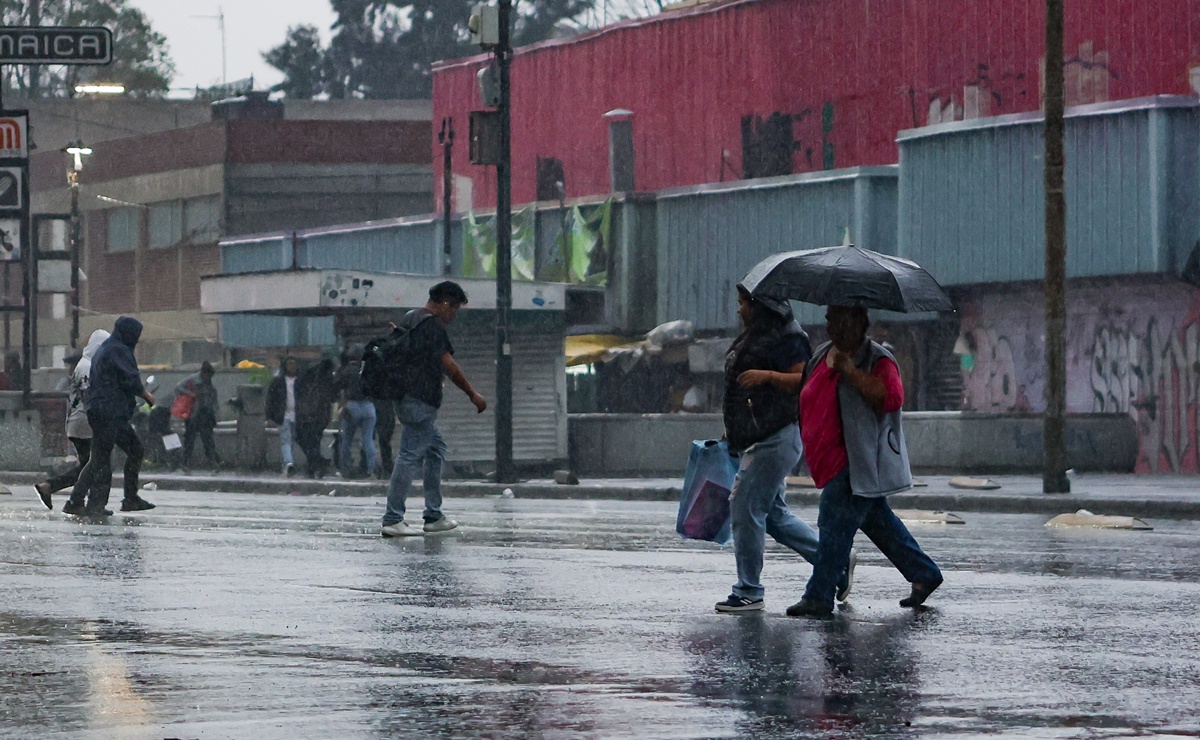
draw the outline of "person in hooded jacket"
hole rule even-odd
[[[304,453],[306,460],[307,473],[310,478],[322,478],[330,466],[330,461],[321,454],[321,443],[324,431],[332,419],[332,408],[336,395],[332,360],[324,357],[320,362],[302,371],[295,382],[296,417],[295,430],[296,441]]]
[[[764,609],[764,589],[760,582],[766,534],[800,554],[810,563],[816,563],[819,539],[816,531],[790,512],[785,500],[785,479],[801,458],[801,441],[797,420],[797,398],[805,367],[813,352],[807,335],[795,320],[788,301],[754,296],[738,285],[738,314],[745,328],[727,351],[723,411],[727,443],[738,464],[730,505],[736,567],[738,578],[729,597],[715,605],[718,612],[746,612]],[[845,569],[838,584],[838,597],[844,600],[850,589],[852,569]]]
[[[76,466],[35,486],[39,499],[48,510],[53,510],[52,494],[75,485],[82,470],[90,458],[92,431],[87,421],[85,400],[90,378],[91,360],[102,343],[109,338],[110,332],[101,329],[93,332],[82,353],[70,368],[67,387],[68,397],[68,413],[65,432],[76,451],[78,462]]]
[[[66,514],[96,516],[112,514],[106,507],[111,487],[111,458],[114,445],[126,454],[124,469],[124,495],[121,510],[126,512],[153,509],[154,505],[138,496],[139,475],[144,453],[143,446],[131,423],[139,396],[152,407],[154,403],[154,395],[143,386],[134,352],[144,327],[141,322],[129,316],[121,316],[116,320],[112,335],[101,344],[92,357],[89,386],[86,396],[87,421],[92,431],[92,446],[90,459],[81,471],[70,498],[63,510]]]

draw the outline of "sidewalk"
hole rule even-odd
[[[1170,519],[1200,519],[1200,476],[1174,475],[1084,474],[1073,476],[1071,494],[1043,495],[1040,476],[991,476],[1002,488],[986,491],[956,489],[949,485],[950,476],[917,476],[928,485],[889,497],[892,508],[977,512],[1057,514],[1086,509],[1098,514]],[[600,499],[642,501],[678,501],[682,479],[612,479],[582,479],[579,485],[559,485],[548,479],[529,480],[509,485],[470,480],[446,480],[442,493],[449,498],[502,496],[508,488],[516,498],[545,499]],[[386,496],[386,481],[346,481],[335,476],[317,480],[302,478],[284,479],[277,475],[232,473],[187,475],[149,471],[142,474],[142,484],[155,483],[160,491],[177,490],[288,495]],[[0,483],[13,487],[31,486],[45,476],[32,472],[0,472]],[[821,492],[811,488],[788,488],[788,501],[794,506],[816,506]],[[120,475],[114,476],[114,490],[120,490]]]

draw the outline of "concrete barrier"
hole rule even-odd
[[[721,414],[573,414],[568,416],[569,447],[572,471],[579,475],[624,477],[629,476],[682,476],[689,456],[692,441],[697,439],[720,438],[724,432]]]
[[[720,414],[571,414],[568,423],[572,471],[583,476],[682,476],[692,440],[722,437],[723,426]],[[1042,417],[1030,414],[973,414],[961,412],[910,412],[903,417],[911,464],[917,473],[970,474],[1035,473],[1042,471]],[[1081,472],[1132,472],[1136,460],[1138,444],[1135,422],[1127,414],[1069,414],[1066,426],[1068,465]]]
[[[39,471],[41,466],[42,444],[41,414],[37,409],[27,410],[22,409],[22,392],[5,391],[0,393],[0,470],[15,471]]]
[[[1043,420],[1039,414],[977,414],[961,412],[911,412],[904,415],[904,426],[912,466],[917,472],[938,473],[1040,473],[1043,462]],[[1128,414],[1068,414],[1066,420],[1067,465],[1081,472],[1132,472],[1136,462],[1138,447],[1136,424]]]

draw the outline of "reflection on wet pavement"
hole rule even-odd
[[[716,615],[711,608],[734,580],[731,552],[676,538],[671,504],[604,501],[450,500],[447,507],[463,526],[444,535],[398,540],[378,538],[381,499],[171,493],[153,513],[85,524],[35,508],[36,500],[19,494],[0,503],[0,670],[5,679],[0,734],[22,738],[58,733],[90,737],[362,737],[928,737],[997,734],[1033,737],[1094,737],[1096,733],[1200,733],[1200,643],[1192,619],[1200,603],[1200,527],[1190,522],[1158,522],[1151,533],[1047,530],[1041,516],[971,515],[965,527],[918,526],[916,535],[948,573],[947,584],[919,614],[895,605],[908,590],[893,569],[865,542],[852,604],[828,621],[792,620],[781,615],[802,589],[810,568],[798,557],[772,545],[764,573],[769,611],[743,616]]]

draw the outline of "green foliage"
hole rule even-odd
[[[142,11],[128,6],[126,0],[0,0],[0,24],[8,26],[101,26],[109,28],[113,34],[114,61],[108,66],[8,65],[4,67],[4,87],[31,98],[72,97],[75,85],[87,82],[106,82],[123,84],[130,95],[141,97],[159,96],[167,92],[174,73],[174,66],[169,56],[165,37],[154,31]]]
[[[470,42],[467,24],[472,6],[480,0],[330,0],[337,17],[332,27],[333,35],[328,47],[321,44],[315,29],[309,26],[292,27],[283,43],[263,54],[266,61],[285,74],[285,80],[275,88],[292,97],[372,98],[379,99],[429,98],[432,91],[432,65],[435,61],[453,59],[480,53]],[[561,21],[572,19],[591,7],[595,0],[521,0],[514,11],[512,33],[515,46],[548,39]]]

